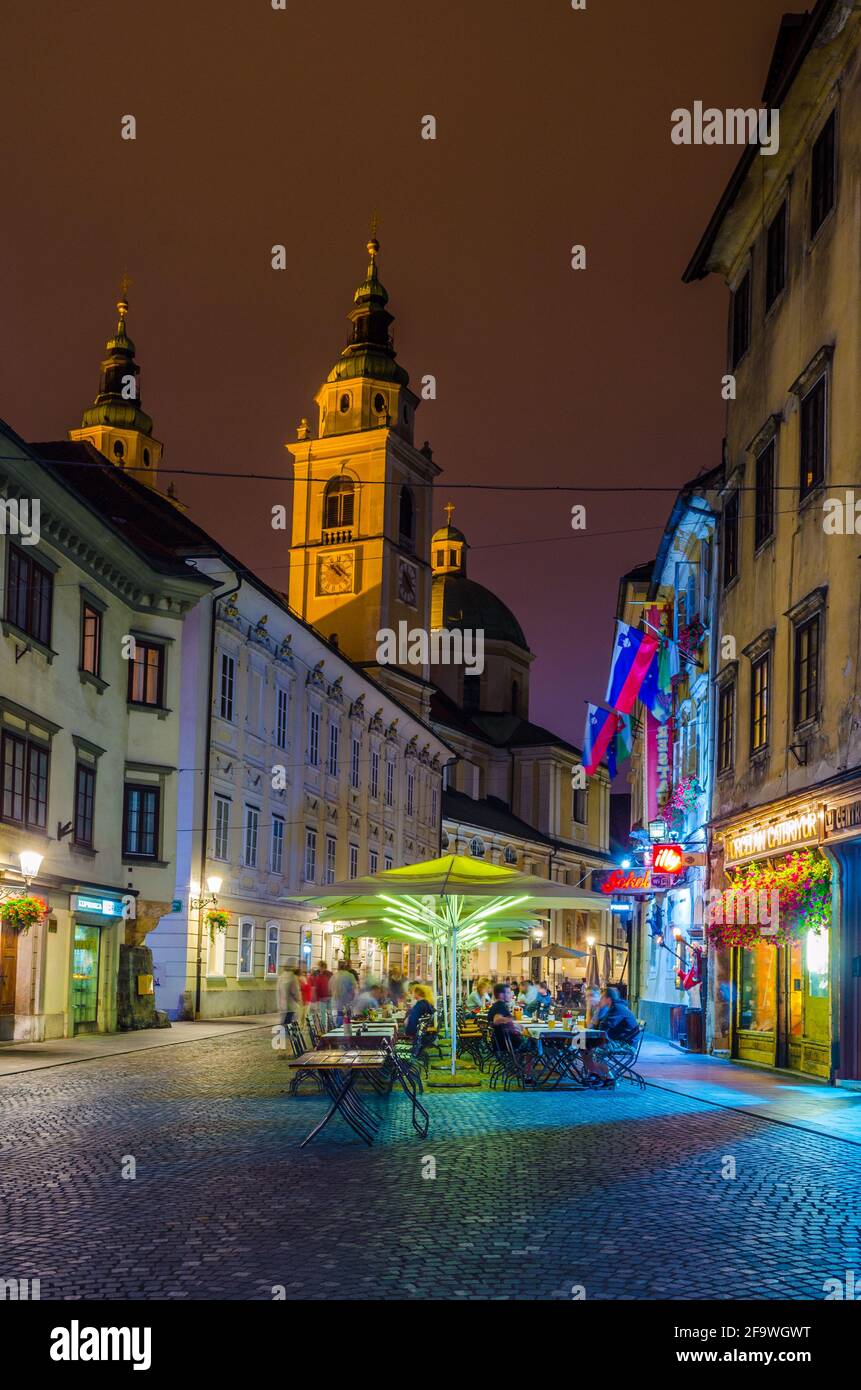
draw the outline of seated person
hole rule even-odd
[[[360,1017],[369,1014],[371,1010],[380,1009],[385,1001],[385,992],[382,985],[367,983],[365,987],[356,997],[352,1005],[351,1012],[353,1017]]]
[[[639,1030],[639,1024],[635,1015],[622,999],[619,991],[616,987],[608,986],[601,997],[598,1012],[593,1021],[593,1026],[602,1029],[610,1040],[616,1042],[625,1042],[634,1038]]]
[[[420,1019],[425,1016],[429,1016],[429,1027],[435,1013],[433,994],[430,987],[421,983],[417,983],[412,986],[411,993],[414,1001],[405,1022],[404,1028],[405,1038],[414,1039],[417,1033]]]
[[[466,998],[466,1009],[471,1012],[477,1012],[491,1003],[490,982],[487,977],[477,977],[474,982],[472,989]]]
[[[528,1016],[532,1015],[537,1007],[539,996],[539,992],[537,983],[533,981],[524,981],[520,993],[517,997],[517,1003],[521,1005]]]
[[[547,1019],[550,1008],[553,1002],[551,993],[546,982],[542,982],[538,987],[536,999],[533,1005],[527,1008],[527,1013],[543,1021]]]
[[[506,1037],[510,1038],[514,1047],[518,1049],[528,1046],[528,1039],[524,1037],[523,1031],[511,1015],[511,987],[503,983],[493,986],[494,1001],[488,1014],[488,1019],[491,1045],[495,1053],[504,1052],[506,1045]]]

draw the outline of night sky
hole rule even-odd
[[[532,717],[580,743],[585,699],[603,699],[618,576],[654,554],[673,494],[582,496],[575,484],[679,484],[720,460],[726,292],[716,279],[685,288],[680,276],[740,152],[734,148],[673,146],[669,112],[698,100],[717,107],[758,105],[783,0],[593,0],[579,13],[565,0],[312,0],[287,0],[287,12],[273,12],[269,0],[87,0],[86,4],[5,0],[0,21],[3,216],[0,220],[0,414],[27,439],[62,438],[93,399],[123,269],[131,275],[129,326],[142,368],[142,397],[172,468],[278,474],[284,483],[173,479],[192,516],[277,587],[287,587],[287,539],[269,527],[271,505],[290,501],[288,441],[303,414],[316,424],[313,396],[345,344],[353,290],[365,272],[369,219],[379,211],[380,275],[389,292],[398,354],[415,387],[427,372],[437,376],[438,399],[420,406],[415,442],[429,439],[441,468],[435,513],[450,499],[471,546],[469,574],[497,592],[517,613],[534,652]],[[538,494],[453,490],[452,483],[572,484],[574,492]],[[571,505],[588,503],[587,533],[570,531]],[[420,139],[421,117],[430,112],[439,122],[436,142]],[[587,246],[587,271],[569,268],[573,243]],[[274,243],[287,245],[287,271],[269,267]],[[137,117],[136,142],[119,137],[124,114]]]

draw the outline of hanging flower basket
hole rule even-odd
[[[771,893],[778,892],[778,928],[776,933],[764,935],[761,922],[728,922],[707,924],[705,929],[708,939],[718,947],[736,946],[741,947],[752,946],[758,943],[787,944],[803,938],[811,931],[818,933],[829,928],[831,919],[831,868],[818,850],[801,850],[785,856],[778,862],[758,861],[747,865],[728,876],[727,892],[756,895],[757,905],[761,898],[770,911]]]
[[[678,644],[681,652],[693,658],[703,639],[705,632],[705,627],[699,618],[694,616],[689,624],[681,626],[678,633]]]
[[[0,914],[12,927],[17,933],[26,934],[32,924],[42,919],[48,913],[48,905],[44,900],[33,895],[25,895],[18,897],[12,897],[0,902]]]
[[[229,925],[229,915],[226,911],[220,910],[211,910],[206,913],[205,920],[211,937],[215,937],[216,932],[226,932]]]
[[[685,777],[680,780],[672,791],[661,809],[669,831],[674,835],[681,832],[688,813],[696,805],[697,801],[703,794],[703,789],[696,777]]]

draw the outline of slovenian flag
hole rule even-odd
[[[617,620],[615,641],[606,698],[607,703],[620,713],[625,714],[631,712],[658,646],[658,639],[654,636],[641,631]]]
[[[616,755],[619,761],[623,761],[631,757],[633,740],[632,735],[631,718],[627,714],[617,716],[617,729],[615,737],[616,749]]]
[[[661,688],[660,681],[660,660],[658,654],[655,654],[640,688],[639,697],[642,703],[655,719],[662,723],[666,722],[671,713],[671,695],[664,693]]]
[[[658,685],[662,692],[670,695],[672,688],[672,680],[680,674],[680,663],[679,648],[676,643],[667,638],[662,638],[659,656]]]
[[[611,739],[616,731],[616,716],[615,712],[588,703],[583,752],[583,767],[588,775],[592,775],[606,754]]]

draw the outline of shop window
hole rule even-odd
[[[740,981],[738,1025],[741,1030],[756,1032],[773,1033],[775,1028],[776,1008],[776,977],[778,953],[772,943],[760,942],[739,951],[740,963]]]
[[[6,620],[20,631],[45,646],[50,646],[53,590],[53,577],[50,572],[14,545],[10,545],[8,555],[5,613]]]

